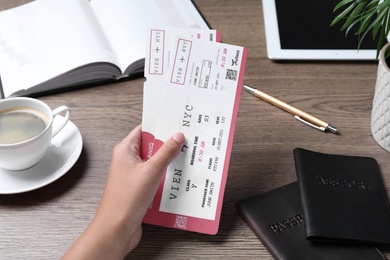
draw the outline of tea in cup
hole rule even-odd
[[[61,106],[53,110],[45,103],[37,99],[24,97],[18,97],[0,100],[0,168],[11,170],[21,170],[29,168],[38,163],[44,156],[50,146],[52,138],[62,130],[70,119],[70,109],[66,106]],[[64,120],[53,122],[54,118],[61,113],[65,113]]]

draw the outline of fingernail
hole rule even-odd
[[[179,132],[177,133],[175,133],[172,137],[176,142],[180,143],[180,144],[184,142],[185,138],[183,133]]]

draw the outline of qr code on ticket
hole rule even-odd
[[[237,70],[227,69],[226,74],[226,75],[225,79],[237,81],[238,72]]]
[[[181,216],[177,215],[179,216],[176,216],[175,225],[176,228],[185,229],[186,229],[187,225],[188,219],[187,217]]]

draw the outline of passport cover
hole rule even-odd
[[[315,242],[307,240],[304,225],[306,221],[304,215],[300,196],[299,185],[295,182],[257,196],[246,198],[236,202],[236,208],[238,212],[272,255],[277,259],[291,259],[310,260],[314,259],[318,260],[325,259],[339,260],[344,259],[365,260],[386,259],[384,255],[375,247],[367,245],[359,245],[323,242]]]
[[[377,162],[374,158],[319,153],[296,147],[293,152],[304,213],[306,217],[305,225],[306,229],[306,235],[308,239],[320,240],[327,239],[335,241],[350,241],[375,244],[390,244],[390,208],[385,188]]]

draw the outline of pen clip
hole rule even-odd
[[[303,119],[298,116],[294,116],[297,120],[307,125],[323,132],[325,132],[326,129],[324,127],[320,127],[313,124]]]

